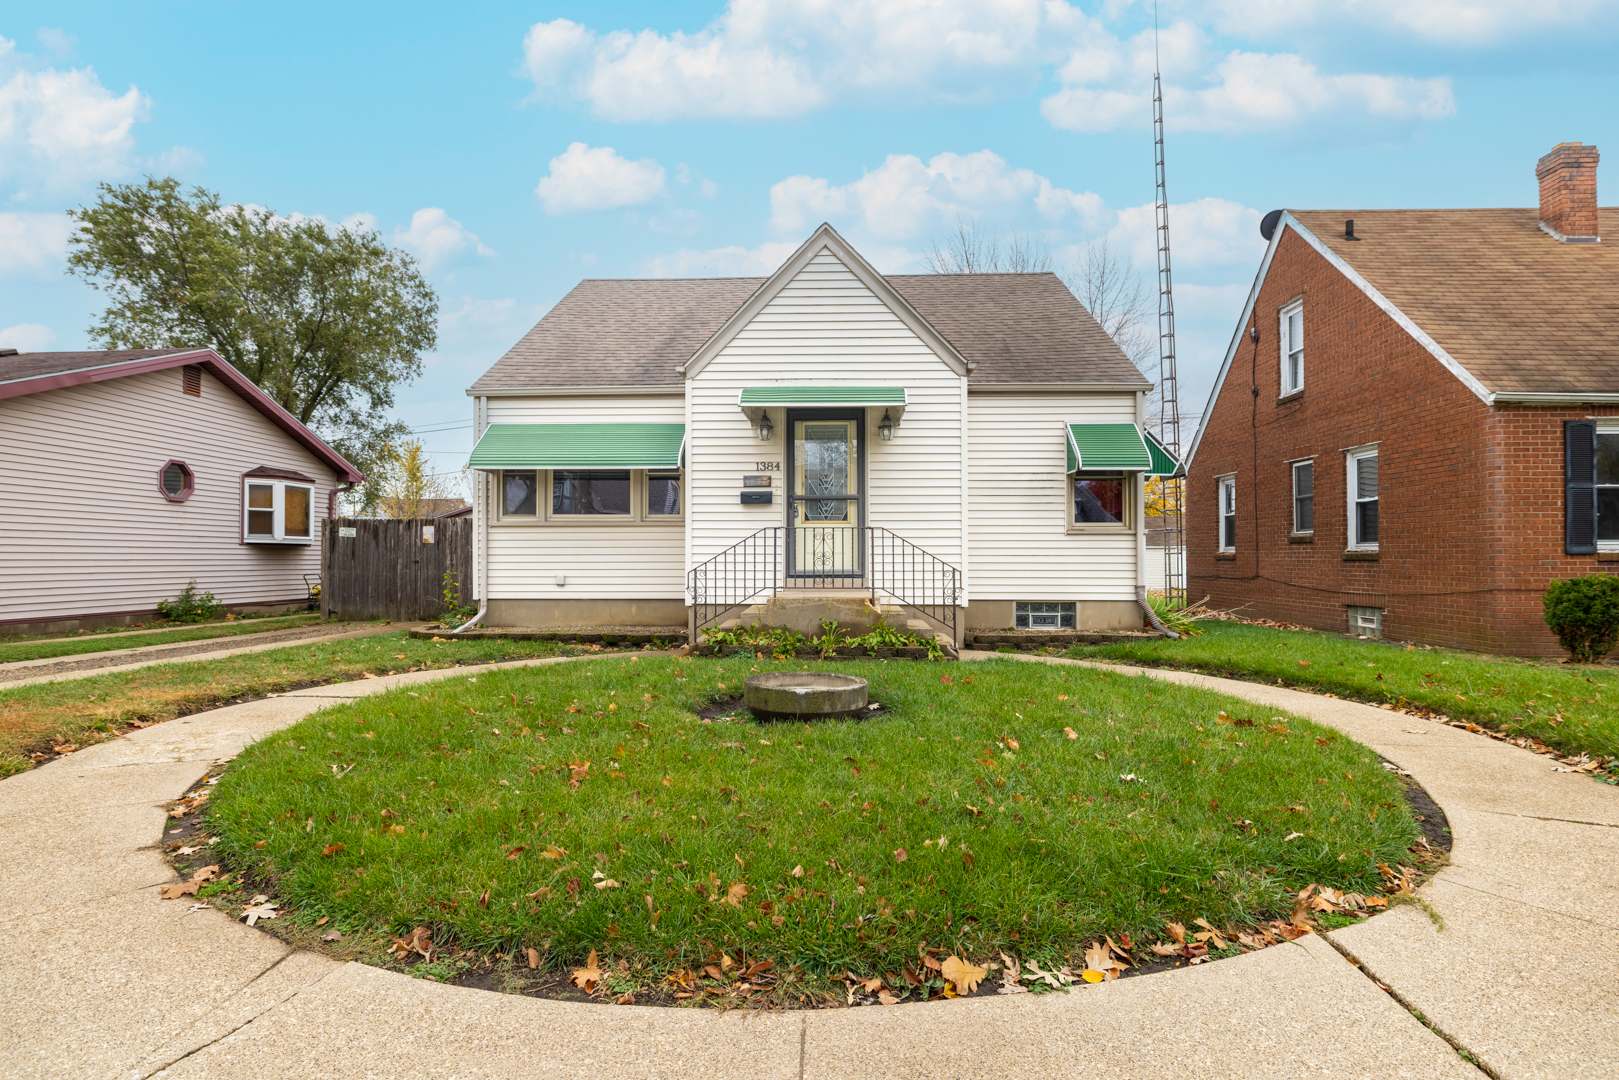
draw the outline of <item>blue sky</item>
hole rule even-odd
[[[440,346],[419,380],[399,393],[398,417],[422,429],[442,468],[456,468],[469,446],[467,386],[580,278],[767,273],[822,220],[829,220],[885,272],[913,271],[932,240],[961,216],[992,232],[1038,233],[1065,262],[1104,236],[1152,282],[1151,5],[1024,0],[738,0],[709,3],[130,5],[11,0],[0,13],[0,347],[83,349],[98,294],[62,274],[67,210],[93,199],[95,184],[166,172],[240,202],[367,225],[419,255],[441,299]],[[1585,141],[1619,154],[1618,2],[1599,0],[1215,0],[1162,5],[1160,51],[1168,91],[1169,163],[1184,408],[1200,410],[1262,250],[1256,223],[1266,209],[1533,205],[1535,160],[1559,141]]]

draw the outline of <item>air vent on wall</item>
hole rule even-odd
[[[187,365],[182,368],[183,376],[183,391],[186,395],[200,397],[202,388],[202,368],[197,365]]]

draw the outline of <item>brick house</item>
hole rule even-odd
[[[1514,654],[1560,654],[1541,617],[1541,594],[1552,580],[1619,568],[1619,250],[1600,236],[1619,237],[1619,209],[1596,207],[1596,147],[1562,143],[1537,163],[1541,205],[1536,209],[1272,211],[1261,226],[1269,244],[1188,456],[1187,520],[1188,586],[1192,598],[1305,625]]]

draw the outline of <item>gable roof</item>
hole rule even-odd
[[[1499,400],[1526,395],[1619,394],[1619,242],[1619,208],[1599,208],[1599,228],[1609,243],[1565,245],[1540,228],[1538,209],[1504,209],[1292,211],[1291,215],[1316,241],[1396,307]],[[1344,220],[1354,219],[1356,241],[1344,238]]]
[[[1463,209],[1457,210],[1281,211],[1186,454],[1190,468],[1279,245],[1290,231],[1310,245],[1485,403],[1619,402],[1619,256],[1614,244],[1563,244],[1539,228],[1539,209]],[[1619,235],[1619,208],[1599,208],[1599,227],[1610,236]],[[1344,236],[1344,222],[1354,219],[1356,241]]]
[[[68,387],[110,380],[189,365],[202,367],[306,449],[329,466],[340,481],[358,483],[365,478],[345,459],[211,349],[176,349],[168,350],[129,350],[90,352],[24,353],[0,356],[0,400]]]
[[[1148,389],[1148,382],[1055,274],[879,275],[831,226],[824,224],[769,278],[583,280],[468,390],[469,394],[572,388],[680,389],[686,376],[693,374],[805,263],[823,249],[830,249],[948,362],[970,373],[972,385],[1083,384]]]

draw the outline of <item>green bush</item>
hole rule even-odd
[[[1594,574],[1554,582],[1543,596],[1544,620],[1575,662],[1597,662],[1619,645],[1619,575]]]
[[[159,601],[158,612],[166,619],[176,622],[202,622],[217,618],[225,609],[211,591],[198,594],[194,578],[187,585],[178,597],[173,600]]]

